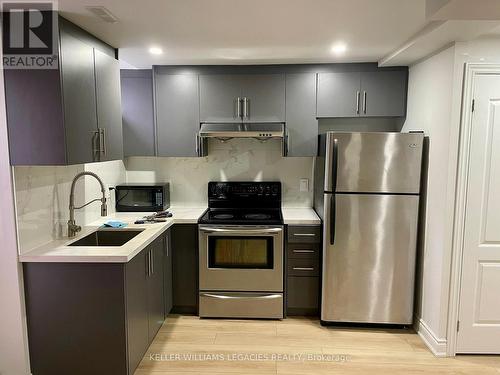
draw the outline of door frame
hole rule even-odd
[[[471,133],[473,113],[472,111],[473,91],[475,80],[478,75],[491,74],[500,75],[500,64],[476,63],[465,63],[465,70],[463,88],[462,105],[459,138],[458,161],[456,184],[456,190],[453,225],[450,284],[450,290],[448,307],[447,340],[447,356],[455,356],[456,352],[458,336],[458,328],[462,273],[463,265],[464,243],[467,195],[467,189],[469,174]]]

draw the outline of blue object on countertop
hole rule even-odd
[[[104,222],[104,227],[119,228],[123,228],[127,226],[127,223],[126,223],[119,221],[109,221],[105,223]]]

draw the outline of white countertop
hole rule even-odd
[[[19,256],[20,262],[76,262],[99,263],[124,263],[129,261],[143,249],[174,224],[197,223],[198,218],[202,215],[207,207],[196,207],[190,208],[172,207],[168,210],[173,213],[173,217],[163,223],[147,224],[134,224],[134,221],[150,213],[116,213],[110,216],[102,218],[82,228],[75,238],[64,238],[52,241]],[[142,229],[142,232],[122,246],[67,246],[71,243],[91,233],[96,230],[109,220],[117,220],[127,223],[125,230],[136,229]],[[302,225],[321,224],[320,219],[312,208],[283,208],[282,211],[285,224],[296,225]]]
[[[315,209],[309,208],[282,208],[282,212],[284,223],[290,225],[317,225],[321,224],[321,220],[314,210]]]
[[[134,221],[152,213],[116,213],[107,217],[103,217],[96,221],[86,226],[82,227],[82,231],[74,238],[64,238],[52,241],[48,243],[19,256],[19,262],[76,262],[99,263],[124,263],[129,261],[143,249],[174,224],[197,223],[198,219],[206,209],[206,207],[184,208],[173,207],[168,210],[173,213],[173,217],[168,219],[165,223],[143,224],[134,224]],[[109,220],[118,220],[127,223],[125,230],[136,229],[143,229],[143,231],[135,237],[121,246],[67,246],[71,243],[95,231]]]

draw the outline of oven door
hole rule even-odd
[[[216,226],[204,225],[199,227],[199,240],[200,246],[199,269],[200,291],[239,291],[262,292],[283,292],[283,227],[279,226]]]

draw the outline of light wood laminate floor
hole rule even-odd
[[[386,375],[409,374],[455,374],[500,375],[500,356],[458,356],[454,358],[435,358],[413,331],[386,329],[361,329],[330,327],[322,327],[317,319],[303,318],[289,318],[282,321],[200,319],[194,316],[171,315],[166,321],[142,361],[135,375],[181,374],[186,375],[204,374],[208,375],[271,374],[382,374]]]

